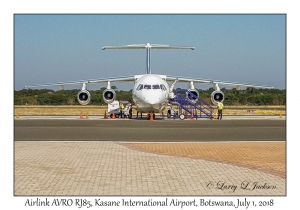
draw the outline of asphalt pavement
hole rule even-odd
[[[42,120],[38,119],[33,119],[29,120],[15,120],[14,125],[14,140],[17,141],[129,141],[134,142],[157,141],[161,142],[208,141],[285,141],[286,137],[286,120],[263,120],[259,119],[247,120],[240,119],[232,120],[210,120],[206,119],[198,120],[157,120],[153,121],[145,120],[112,119],[98,120],[82,119],[56,120],[46,119]]]

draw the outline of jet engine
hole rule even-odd
[[[223,102],[225,98],[225,97],[224,93],[220,90],[214,90],[216,91],[212,92],[211,96],[211,100],[214,105],[217,105],[218,102]]]
[[[116,96],[116,94],[114,90],[112,89],[105,89],[103,92],[103,98],[105,102],[109,104],[110,103],[111,103],[115,100]]]
[[[189,89],[186,94],[187,94],[187,98],[193,101],[197,101],[199,96],[199,94],[197,90],[195,89]]]
[[[195,103],[198,99],[199,95],[198,91],[196,90],[194,86],[193,81],[190,81],[189,88],[186,94],[187,94],[187,98],[191,100]]]
[[[91,96],[90,98],[90,93],[86,90],[82,90],[78,92],[77,97],[78,102],[82,105],[86,105],[90,102]]]

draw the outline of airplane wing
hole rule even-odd
[[[110,82],[134,82],[137,78],[137,76],[123,76],[123,77],[107,78],[93,79],[88,81],[89,84],[98,84]]]
[[[60,89],[64,89],[64,86],[70,86],[92,84],[98,84],[112,82],[128,82],[132,81],[132,82],[136,80],[136,76],[125,76],[127,77],[122,77],[106,78],[102,78],[86,80],[73,81],[65,82],[53,83],[41,84],[31,85],[25,86],[26,89],[33,88],[47,87],[56,86],[60,86]]]
[[[82,80],[78,81],[71,81],[67,82],[51,83],[43,84],[27,85],[25,87],[26,89],[35,88],[44,87],[59,86],[60,86],[62,90],[64,85],[65,86],[81,85],[85,83],[88,83],[88,80]]]
[[[269,89],[273,89],[274,87],[258,85],[254,84],[250,84],[233,82],[223,81],[206,79],[196,78],[187,78],[179,77],[167,76],[166,79],[168,81],[173,81],[177,80],[179,82],[190,82],[202,84],[223,85],[221,86],[236,86],[238,90],[241,87],[249,87],[258,88]]]

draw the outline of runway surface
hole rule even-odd
[[[196,142],[211,141],[285,141],[286,135],[286,120],[242,120],[238,119],[234,120],[210,120],[206,119],[196,120],[154,120],[156,121],[119,119],[115,120],[110,119],[102,120],[77,119],[71,120],[44,120],[32,119],[30,120],[15,120],[14,125],[14,137],[15,141],[112,141],[143,142],[148,141],[171,142],[198,141]]]

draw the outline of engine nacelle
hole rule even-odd
[[[199,94],[197,90],[195,89],[189,89],[186,94],[187,94],[187,98],[195,102],[198,100],[199,96]]]
[[[223,92],[219,90],[214,90],[216,91],[212,92],[211,96],[211,100],[214,105],[217,105],[218,102],[223,102],[225,98],[225,96]]]
[[[116,94],[114,90],[112,89],[105,89],[103,93],[103,98],[105,102],[109,104],[110,103],[112,103],[115,99],[116,98]]]
[[[86,90],[82,90],[78,92],[77,97],[78,102],[82,105],[86,105],[90,102],[91,96],[90,98],[90,93]]]

